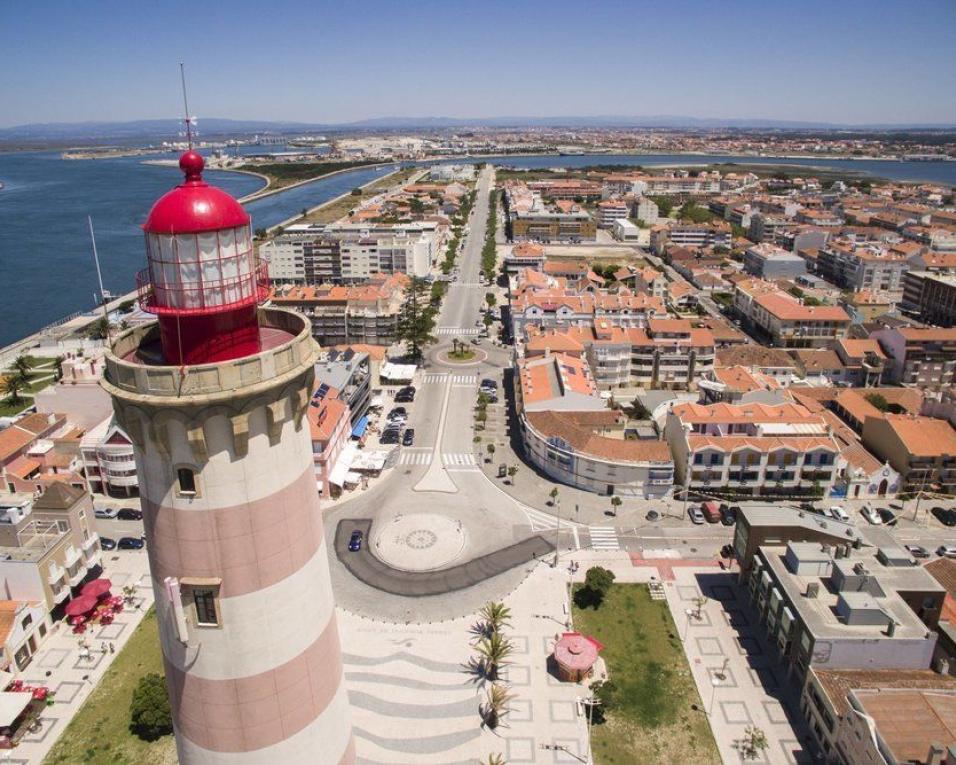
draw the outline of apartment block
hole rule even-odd
[[[800,405],[789,403],[774,405],[753,402],[741,405],[684,403],[673,406],[666,420],[665,435],[674,456],[676,481],[692,490],[709,495],[768,497],[790,496],[823,497],[835,481],[839,449],[824,418]]]
[[[862,442],[873,453],[890,464],[901,475],[902,492],[909,493],[928,491],[956,495],[956,430],[945,420],[907,414],[885,414],[881,416],[868,416],[863,423]]]
[[[907,271],[903,277],[903,298],[900,308],[917,317],[922,322],[943,327],[956,327],[956,276],[948,274],[939,274],[926,271]]]
[[[895,292],[901,290],[903,275],[908,268],[906,259],[885,249],[870,245],[857,246],[845,241],[831,241],[819,250],[816,265],[818,274],[840,287],[856,291],[865,290],[884,292]]]
[[[777,291],[756,296],[753,300],[751,319],[756,329],[769,339],[773,345],[789,348],[816,348],[829,346],[833,341],[845,336],[850,324],[850,317],[842,308],[835,306],[808,306],[785,292]]]
[[[889,382],[933,389],[946,388],[956,383],[956,328],[891,327],[875,331],[869,336],[877,340],[888,359],[886,374]]]
[[[794,253],[768,243],[762,243],[747,248],[744,253],[744,269],[750,274],[765,279],[795,278],[806,273],[806,261]]]
[[[630,203],[626,200],[618,198],[612,198],[599,201],[597,205],[597,224],[599,228],[606,229],[611,229],[617,220],[625,220],[629,218],[630,214]]]
[[[139,497],[138,478],[132,441],[112,415],[86,433],[80,441],[80,452],[83,471],[92,492],[119,498]]]

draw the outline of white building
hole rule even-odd
[[[636,225],[629,220],[625,218],[614,220],[612,232],[616,240],[623,242],[631,242],[635,243],[639,241],[641,237],[641,228]]]
[[[139,495],[139,487],[132,441],[122,428],[117,424],[114,418],[110,416],[84,435],[80,443],[80,449],[84,473],[92,493],[108,495],[114,497],[135,497]]]

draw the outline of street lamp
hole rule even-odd
[[[593,710],[595,706],[599,706],[602,702],[596,697],[593,694],[589,697],[586,698],[582,701],[588,706],[587,730],[587,762],[592,764],[593,760],[591,750],[591,729],[593,722]]]
[[[721,681],[717,677],[713,676],[711,678],[711,683],[712,691],[709,704],[707,710],[708,717],[712,712],[713,706],[715,701],[716,691],[717,687],[721,685]]]

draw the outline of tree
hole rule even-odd
[[[621,506],[623,501],[620,497],[615,495],[616,496],[612,496],[610,502],[611,502],[613,514],[616,516],[617,514],[617,509]]]
[[[747,726],[744,738],[737,741],[735,744],[744,760],[755,760],[761,758],[765,750],[769,748],[769,743],[766,734],[759,728],[755,726]]]
[[[617,687],[613,681],[608,680],[601,682],[595,683],[591,688],[594,697],[598,703],[593,705],[588,714],[592,724],[603,724],[606,720],[607,713],[613,710],[618,703],[619,699],[619,692]]]
[[[409,202],[410,209],[413,214],[420,215],[424,214],[426,208],[424,203],[419,198],[415,197]]]
[[[509,466],[507,472],[509,478],[511,482],[511,485],[514,485],[514,479],[518,471],[518,466]]]
[[[515,697],[504,685],[497,683],[492,683],[487,692],[485,702],[479,705],[479,713],[482,719],[482,724],[493,730],[498,726],[501,720],[508,712],[508,703]]]
[[[503,755],[497,753],[493,753],[488,755],[486,759],[481,765],[506,765],[506,761]]]
[[[485,296],[485,301],[490,308],[494,307],[496,303],[496,296],[491,292],[487,292]]]
[[[32,370],[31,364],[25,355],[19,355],[12,364],[13,371],[24,381],[28,381]]]
[[[489,680],[494,681],[498,679],[498,673],[501,667],[507,663],[508,657],[512,654],[514,649],[511,641],[503,636],[500,632],[495,631],[480,640],[476,646],[476,649],[483,659],[484,669],[484,676]]]
[[[431,333],[434,319],[426,307],[429,301],[425,297],[426,284],[424,280],[417,278],[413,278],[406,292],[405,300],[400,310],[396,330],[396,338],[404,342],[411,358],[415,361],[422,359],[424,348],[430,343],[435,341]]]
[[[557,504],[559,496],[559,491],[557,487],[553,487],[549,493],[550,501],[551,506],[555,506]]]
[[[674,206],[672,201],[668,197],[662,196],[651,196],[650,199],[657,205],[660,217],[669,217]]]
[[[890,405],[886,398],[882,394],[876,393],[872,393],[865,396],[865,399],[877,409],[881,412],[889,411]]]
[[[581,609],[591,607],[596,609],[601,606],[608,590],[615,579],[614,573],[607,569],[599,567],[592,567],[586,572],[585,583],[576,589],[574,596],[575,604]]]
[[[23,380],[15,373],[11,373],[3,378],[3,391],[6,398],[13,406],[22,403],[23,399],[20,394],[25,385]]]
[[[486,315],[483,319],[483,323],[486,328],[490,328],[494,321],[494,320],[490,315]]]
[[[363,192],[361,188],[356,187],[352,189],[351,194],[353,196],[361,196]]]
[[[89,325],[87,327],[85,331],[87,338],[95,340],[104,339],[108,336],[108,330],[109,326],[108,321],[105,317],[100,317]]]
[[[501,628],[510,624],[511,610],[501,602],[494,601],[490,601],[483,606],[479,612],[479,614],[484,621],[489,634],[501,631]]]
[[[486,447],[489,457],[489,462],[493,461],[494,455],[496,449],[495,444],[489,443]]]
[[[261,240],[266,238],[267,232],[265,228],[257,228],[254,232],[254,238]]]
[[[141,739],[148,741],[154,741],[173,732],[169,699],[163,677],[156,673],[148,673],[141,678],[133,693],[130,708],[130,730]]]

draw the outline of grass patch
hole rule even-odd
[[[174,737],[170,734],[150,743],[141,740],[129,731],[129,712],[133,691],[142,676],[150,672],[164,673],[155,612],[151,608],[95,689],[80,709],[44,761],[45,765],[72,765],[79,763],[122,765],[137,765],[144,762],[153,765],[174,765],[177,760]]]
[[[466,349],[450,352],[447,355],[449,359],[456,361],[468,361],[474,359],[476,354],[472,350]]]
[[[340,170],[352,169],[376,163],[376,161],[338,162],[271,163],[258,164],[254,163],[246,163],[239,165],[237,169],[255,172],[265,176],[269,179],[270,184],[267,190],[276,190],[296,183],[321,177]]]
[[[361,188],[362,195],[347,195],[340,199],[323,205],[313,210],[303,217],[295,223],[313,223],[324,224],[331,223],[345,216],[364,201],[389,188],[400,183],[405,183],[414,175],[421,172],[421,168],[415,167],[396,171],[380,178]]]
[[[21,398],[20,403],[12,404],[8,397],[0,398],[0,416],[12,416],[18,414],[34,404],[33,394],[53,384],[52,370],[42,370],[30,376],[30,383],[20,390]],[[11,374],[7,373],[0,373],[0,383],[6,374]],[[39,379],[47,376],[49,379]]]
[[[602,654],[608,666],[609,679],[618,687],[620,700],[604,724],[592,727],[592,748],[597,765],[628,765],[639,762],[670,763],[720,763],[720,758],[705,714],[690,707],[702,705],[678,638],[678,633],[665,602],[651,600],[647,587],[641,584],[612,584],[598,610],[573,607],[575,629],[599,639],[606,647]]]

